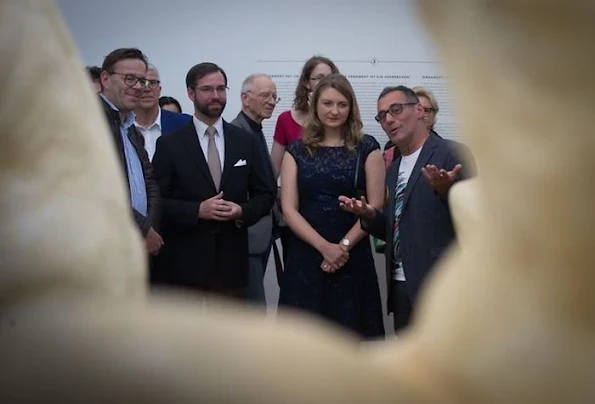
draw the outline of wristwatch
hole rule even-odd
[[[351,241],[349,239],[345,238],[343,238],[340,242],[341,245],[347,247],[349,250],[350,244],[351,246]]]

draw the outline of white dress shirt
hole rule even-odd
[[[225,148],[223,126],[223,122],[220,116],[213,126],[216,130],[216,133],[214,137],[216,147],[219,154],[221,165],[221,169],[223,173],[224,162]],[[208,161],[208,135],[205,130],[210,126],[199,120],[194,115],[193,120],[201,147],[206,161]]]
[[[134,123],[137,128],[143,136],[144,140],[145,148],[149,157],[151,161],[155,152],[157,139],[161,136],[162,132],[161,127],[161,108],[159,108],[158,113],[156,119],[152,124],[145,128],[136,121]]]

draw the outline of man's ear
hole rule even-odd
[[[100,74],[100,82],[103,90],[104,89],[107,87],[107,84],[109,81],[110,74],[107,71],[103,70],[102,70]]]
[[[246,92],[242,92],[241,95],[241,100],[243,108],[248,106],[248,100],[249,94]]]
[[[417,116],[419,117],[417,118],[423,120],[424,118],[424,110],[422,105],[420,104],[422,103],[418,103],[415,105],[416,113]]]

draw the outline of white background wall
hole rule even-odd
[[[382,144],[387,139],[374,119],[376,96],[385,85],[403,84],[412,86],[422,84],[434,89],[441,106],[438,131],[446,137],[457,138],[457,132],[448,92],[445,88],[439,63],[424,27],[416,14],[413,0],[322,0],[303,0],[292,2],[285,0],[226,0],[214,1],[180,0],[146,0],[142,1],[120,0],[57,0],[86,65],[101,65],[104,56],[117,47],[139,47],[160,70],[163,90],[161,94],[173,96],[180,101],[185,112],[192,113],[192,105],[186,96],[185,76],[190,67],[202,61],[213,61],[227,71],[230,89],[224,119],[231,120],[240,110],[239,92],[243,79],[249,74],[260,71],[271,74],[286,74],[290,77],[278,83],[281,100],[273,117],[265,126],[265,134],[270,142],[277,114],[289,108],[293,99],[294,83],[304,61],[314,54],[321,54],[334,60],[343,74],[367,76],[351,79],[358,97],[366,132],[376,136]],[[385,75],[400,75],[399,79],[384,79]],[[435,74],[434,81],[424,79]]]

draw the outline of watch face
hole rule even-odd
[[[343,238],[342,243],[344,246],[348,246],[350,245],[350,241],[348,239],[344,239]]]

